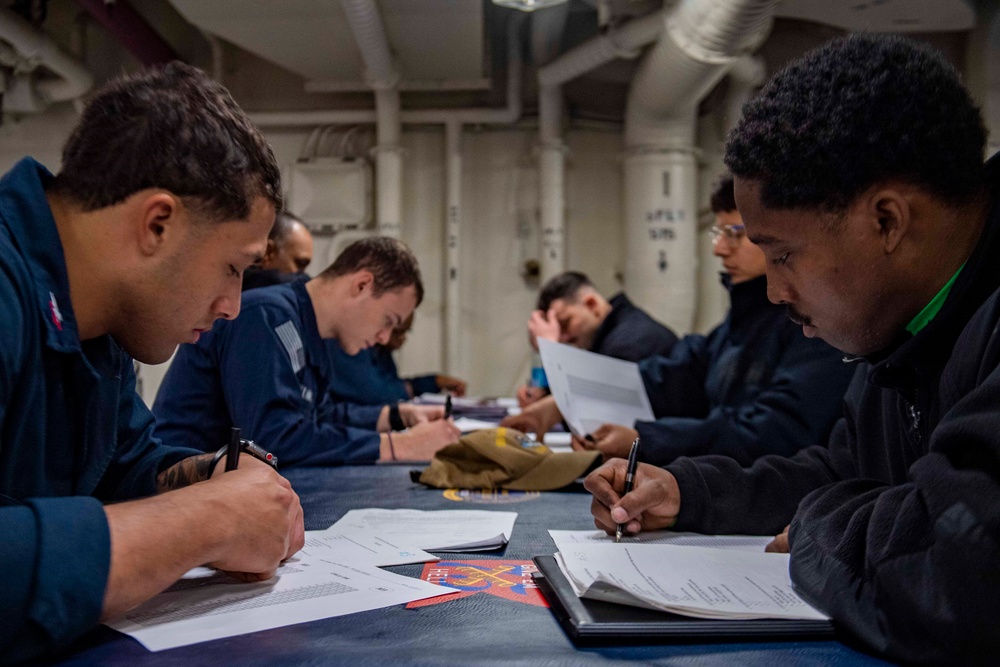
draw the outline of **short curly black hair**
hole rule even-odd
[[[986,133],[982,119],[954,68],[935,49],[898,36],[850,35],[808,53],[774,76],[761,92],[744,106],[742,117],[728,138],[724,162],[738,178],[758,181],[761,185],[761,204],[774,209],[804,208],[843,212],[863,191],[880,182],[897,179],[922,187],[949,204],[958,206],[969,203],[982,191],[984,180],[983,155]]]

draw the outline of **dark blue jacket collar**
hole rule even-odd
[[[23,158],[0,181],[0,223],[7,227],[17,247],[21,250],[29,268],[35,291],[35,300],[46,326],[46,345],[56,351],[66,353],[82,351],[71,300],[65,259],[55,222],[48,204],[45,190],[55,178],[46,168],[32,158]]]
[[[306,351],[325,350],[319,330],[313,302],[306,288],[307,280],[296,280],[288,284],[294,292],[301,321],[302,330],[300,334],[303,338],[303,343]],[[323,359],[316,359],[312,362],[324,371],[327,367]]]
[[[729,318],[731,322],[737,322],[749,319],[758,319],[758,315],[761,311],[783,308],[770,302],[767,296],[767,283],[765,275],[736,284],[732,283],[731,276],[723,271],[721,275],[721,281],[724,287],[729,291],[730,299],[730,309]]]

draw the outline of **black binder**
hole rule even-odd
[[[533,579],[548,601],[554,614],[566,633],[575,644],[584,645],[663,643],[793,640],[797,641],[830,639],[834,637],[834,627],[830,621],[817,620],[764,619],[742,620],[738,619],[722,620],[692,618],[665,612],[578,597],[558,566],[553,556],[537,556],[533,559],[540,571],[533,574]]]

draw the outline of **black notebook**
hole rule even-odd
[[[725,641],[815,640],[834,638],[834,628],[829,620],[792,620],[786,619],[720,620],[694,618],[632,606],[579,598],[557,564],[553,556],[538,556],[533,559],[539,570],[532,577],[548,601],[561,626],[574,643],[584,645],[602,645],[620,643],[669,643]]]

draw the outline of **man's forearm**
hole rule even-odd
[[[111,538],[111,566],[104,601],[102,620],[115,617],[148,599],[173,583],[187,570],[211,561],[221,540],[214,527],[217,523],[203,505],[192,502],[191,492],[198,493],[197,488],[138,500],[105,506]]]
[[[181,488],[209,478],[211,462],[215,454],[210,453],[184,459],[163,471],[157,477],[157,492],[160,493]]]

